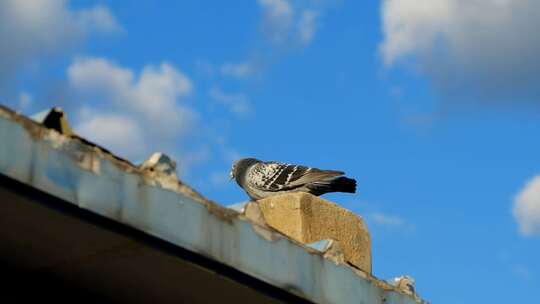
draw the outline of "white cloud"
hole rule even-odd
[[[0,84],[15,79],[15,74],[22,68],[35,63],[37,59],[47,56],[65,52],[83,39],[87,34],[95,32],[102,33],[109,33],[118,31],[120,27],[111,13],[106,7],[98,6],[76,10],[71,9],[67,0],[2,0],[0,4]]]
[[[319,12],[312,10],[307,10],[303,12],[299,21],[299,37],[303,44],[307,44],[312,41],[315,35],[317,28],[317,20],[320,14]]]
[[[228,171],[215,171],[210,174],[210,181],[214,187],[220,188],[225,186],[230,182],[229,173]]]
[[[32,102],[32,96],[27,92],[21,92],[19,96],[19,98],[18,109],[21,110],[21,111],[26,109]]]
[[[306,47],[313,41],[320,26],[320,20],[326,8],[325,1],[260,0],[257,0],[262,14],[261,27],[265,40],[269,41],[272,47],[261,49],[256,49],[251,51],[252,57],[240,62],[227,62],[218,67],[217,71],[225,76],[239,78],[247,78],[261,73],[265,66],[275,61],[276,50],[284,50],[302,47]],[[215,68],[209,64],[199,63],[198,68],[208,75],[213,75]]]
[[[91,8],[82,10],[75,13],[75,17],[78,24],[80,28],[86,31],[93,30],[93,31],[109,33],[119,32],[123,30],[117,21],[107,8],[103,6],[96,6]]]
[[[407,0],[382,0],[382,16],[384,40],[380,46],[380,50],[385,63],[390,66],[399,61],[412,59],[423,73],[427,74],[438,88],[443,92],[454,97],[471,98],[494,101],[523,101],[538,100],[540,96],[537,80],[540,76],[540,63],[537,59],[537,55],[540,51],[540,37],[537,33],[540,21],[533,12],[540,12],[540,2],[535,0],[510,1],[506,0],[431,0],[427,1]]]
[[[226,63],[221,66],[220,70],[222,74],[226,76],[230,76],[240,78],[245,78],[252,75],[256,73],[257,68],[254,62],[246,61],[247,62],[233,63]]]
[[[85,113],[79,118],[80,122],[76,127],[76,131],[80,134],[103,146],[112,151],[116,154],[124,156],[135,155],[142,155],[142,153],[149,153],[147,145],[143,137],[144,133],[139,122],[131,116],[124,116],[117,114],[110,114],[98,112],[96,113]]]
[[[514,200],[513,214],[518,223],[520,232],[524,235],[529,236],[536,235],[540,235],[540,175],[530,180],[518,194]]]
[[[526,266],[527,265],[519,264],[514,264],[510,266],[510,269],[513,274],[520,279],[529,280],[533,279],[533,272],[531,268]]]
[[[385,40],[381,46],[382,54],[386,63],[391,64],[397,59],[402,56],[408,55],[417,51],[427,50],[433,47],[439,34],[443,38],[448,31],[452,20],[452,8],[454,0],[436,0],[419,2],[410,0],[383,0],[382,14],[383,28],[385,36]]]
[[[372,213],[368,216],[373,222],[379,225],[397,227],[403,226],[406,222],[401,218],[397,216],[384,214],[382,213]]]
[[[247,96],[241,93],[233,94],[226,93],[217,87],[213,87],[209,92],[210,97],[219,103],[227,107],[232,113],[239,115],[245,115],[251,113],[252,109],[250,102]]]
[[[400,231],[406,233],[410,233],[416,230],[415,225],[408,221],[402,217],[397,215],[376,211],[370,212],[366,211],[364,212],[360,212],[360,214],[364,214],[369,227],[375,228],[376,230],[383,229],[391,231]]]
[[[316,33],[318,19],[323,10],[321,6],[316,6],[317,2],[295,2],[288,0],[258,0],[259,4],[263,12],[262,29],[271,42],[277,45],[284,46],[306,46],[312,41]]]
[[[157,149],[172,149],[193,124],[196,118],[196,114],[183,100],[192,90],[192,84],[188,77],[168,63],[163,63],[157,67],[150,65],[145,66],[137,77],[133,70],[118,65],[104,58],[78,58],[67,69],[69,87],[75,97],[82,106],[77,120],[76,131],[89,138],[105,145],[109,145],[127,157],[140,159]]]
[[[259,0],[259,4],[264,11],[263,22],[263,28],[265,32],[272,41],[276,43],[284,43],[288,36],[293,26],[293,18],[294,10],[287,0]]]

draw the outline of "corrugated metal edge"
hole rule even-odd
[[[129,162],[115,156],[105,149],[76,136],[66,137],[4,107],[0,107],[0,142],[4,143],[0,148],[0,172],[8,176],[108,218],[113,219],[180,246],[216,260],[309,300],[320,303],[419,303],[423,301],[398,292],[393,286],[346,265],[338,265],[324,258],[320,252],[306,247],[293,241],[270,229],[251,222],[237,212],[209,201],[189,187],[180,183],[176,189],[165,189],[153,178]]]

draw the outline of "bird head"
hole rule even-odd
[[[261,162],[260,161],[254,158],[243,158],[233,162],[230,173],[229,174],[230,180],[237,179],[237,177],[240,173],[240,175],[252,165],[256,163]]]

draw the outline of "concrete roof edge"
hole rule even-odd
[[[220,262],[307,299],[319,303],[352,303],[363,299],[368,303],[425,303],[421,299],[402,293],[393,286],[346,265],[338,265],[327,259],[318,251],[293,241],[275,231],[252,222],[236,211],[221,206],[207,199],[185,184],[178,182],[173,186],[165,186],[155,176],[101,147],[75,135],[65,136],[7,108],[0,106],[0,142],[9,143],[0,145],[0,173],[86,209]]]

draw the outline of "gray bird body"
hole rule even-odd
[[[356,181],[343,176],[345,172],[330,170],[323,170],[299,165],[295,165],[271,161],[265,162],[252,158],[246,158],[236,161],[233,165],[231,171],[231,178],[234,178],[240,187],[244,189],[251,199],[257,200],[263,198],[279,194],[294,192],[306,192],[317,196],[331,192],[342,192],[355,193],[356,189]]]

